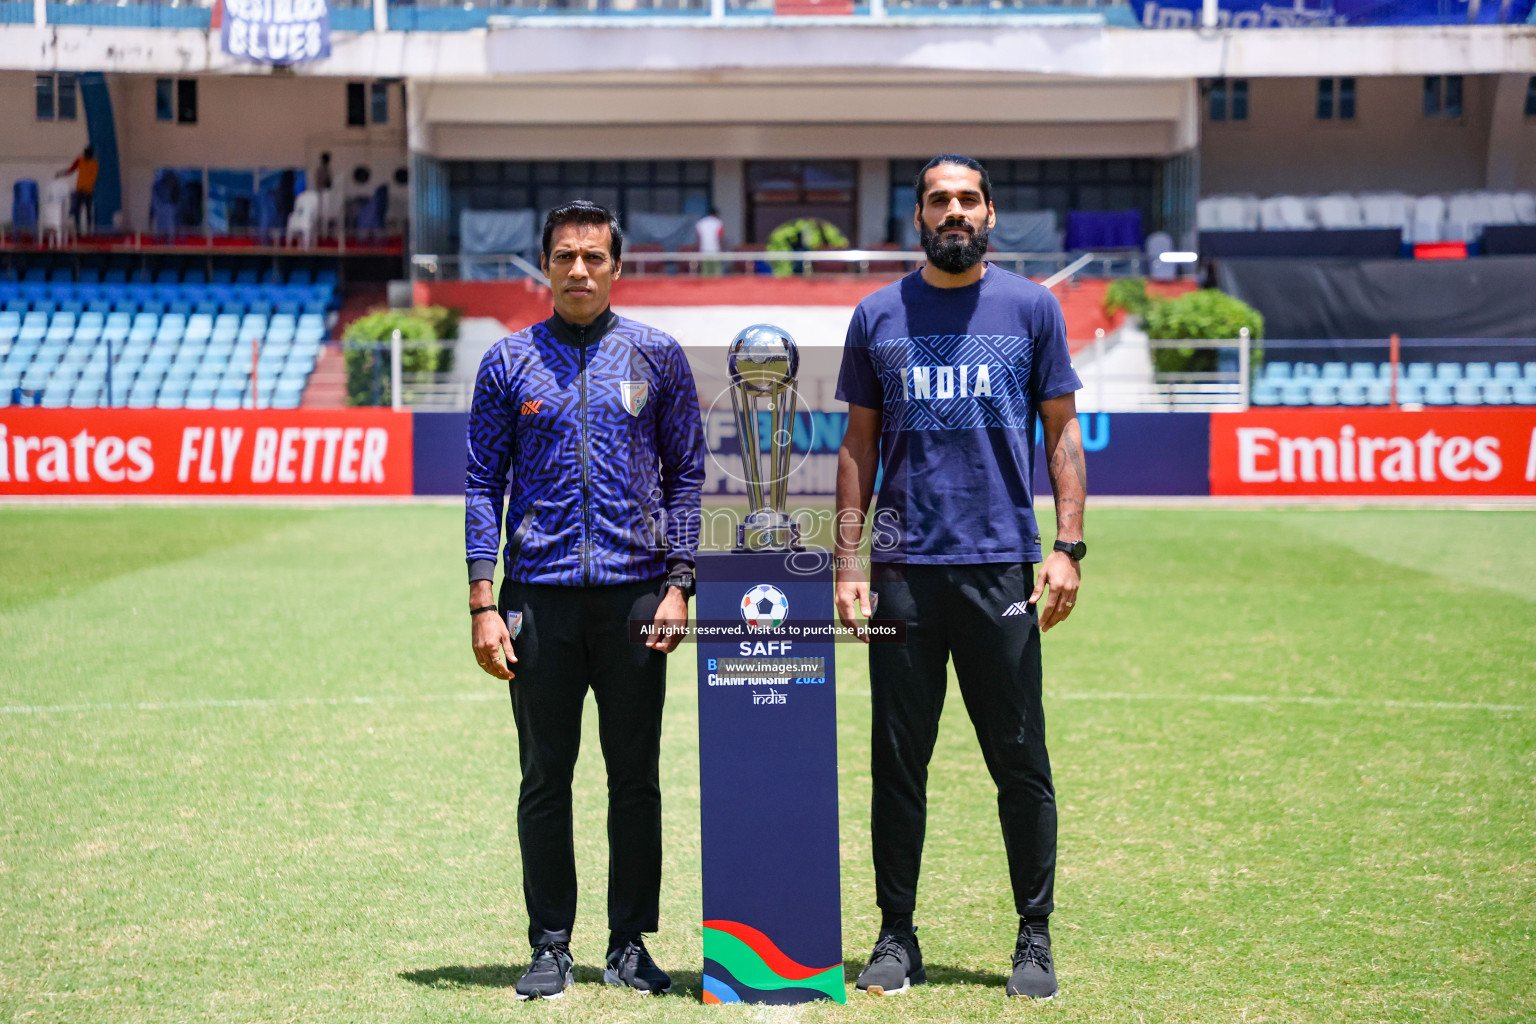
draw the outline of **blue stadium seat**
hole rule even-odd
[[[1481,381],[1490,379],[1492,375],[1491,365],[1487,362],[1472,362],[1466,364],[1464,370],[1464,378],[1468,380]]]
[[[1511,404],[1526,405],[1536,405],[1536,382],[1528,380],[1520,380],[1511,384]]]
[[[1337,381],[1337,403],[1346,406],[1358,406],[1366,404],[1366,386],[1363,382],[1350,380]]]
[[[1435,379],[1424,383],[1424,388],[1422,402],[1427,405],[1441,406],[1454,404],[1454,395],[1451,384],[1447,381]]]
[[[1434,367],[1428,363],[1409,363],[1407,367],[1407,379],[1422,382],[1434,379]]]
[[[1279,387],[1275,382],[1267,380],[1261,380],[1254,383],[1250,389],[1249,401],[1252,405],[1261,406],[1273,406],[1279,404],[1280,398],[1280,392]]]
[[[1493,378],[1500,381],[1511,382],[1521,379],[1521,369],[1518,363],[1510,362],[1499,362],[1493,368]]]
[[[1510,382],[1496,379],[1490,379],[1481,382],[1482,394],[1482,403],[1488,405],[1508,405],[1512,400]]]
[[[1463,378],[1463,369],[1460,363],[1443,362],[1436,365],[1435,370],[1435,379],[1450,384]]]
[[[1269,361],[1264,364],[1262,379],[1270,381],[1277,381],[1289,379],[1291,375],[1291,363],[1283,361]],[[311,323],[317,320],[322,320],[322,317],[306,312],[301,319],[301,323]]]
[[[180,274],[175,268],[163,268],[156,274],[154,279],[156,284],[176,284],[180,283]]]
[[[256,284],[259,276],[257,270],[251,267],[242,267],[235,276],[235,282],[238,284]]]
[[[233,282],[234,278],[234,274],[233,269],[227,266],[215,267],[210,276],[210,282],[217,284],[228,284]]]
[[[1325,362],[1321,368],[1321,379],[1336,381],[1347,379],[1348,371],[1346,364],[1339,362]]]
[[[94,267],[82,267],[78,274],[78,281],[87,284],[94,284],[101,282],[101,269]]]
[[[1460,405],[1482,405],[1482,390],[1480,381],[1464,379],[1456,382],[1452,387],[1452,391],[1455,404]]]
[[[1314,363],[1297,362],[1292,365],[1292,379],[1296,381],[1309,381],[1319,379],[1320,373],[1318,365]]]
[[[205,273],[202,269],[188,269],[183,276],[183,282],[187,284],[203,284],[207,281],[207,277]]]
[[[1348,374],[1349,379],[1358,382],[1367,383],[1377,379],[1375,364],[1367,362],[1354,362],[1349,365]]]
[[[1303,406],[1310,405],[1310,383],[1306,381],[1293,381],[1281,384],[1281,404],[1288,406]]]
[[[1523,375],[1524,379],[1529,382],[1536,382],[1536,361],[1524,363]]]
[[[113,284],[126,284],[128,277],[128,272],[126,268],[120,267],[110,267],[104,272],[103,277],[104,283]]]

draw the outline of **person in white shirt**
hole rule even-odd
[[[720,253],[723,249],[723,235],[724,225],[716,208],[710,207],[708,213],[697,221],[695,227],[699,253]],[[706,276],[719,276],[722,271],[722,262],[717,259],[703,259],[701,263],[701,273]]]

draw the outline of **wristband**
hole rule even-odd
[[[483,606],[481,607],[469,609],[472,617],[485,612],[495,612],[499,610],[496,606]]]

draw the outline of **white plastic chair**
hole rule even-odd
[[[1277,195],[1261,201],[1259,213],[1260,226],[1265,230],[1305,230],[1315,226],[1315,219],[1308,200],[1295,195]]]
[[[1446,201],[1438,195],[1425,195],[1415,200],[1411,241],[1415,243],[1437,242],[1446,239]]]
[[[39,236],[46,246],[51,234],[55,245],[63,248],[75,232],[68,215],[70,198],[73,190],[70,180],[57,178],[47,182],[39,212]]]
[[[1196,208],[1196,224],[1198,229],[1204,231],[1225,229],[1222,219],[1222,205],[1227,197],[1219,196],[1213,196],[1198,200]]]
[[[1230,196],[1222,198],[1219,208],[1222,227],[1227,230],[1257,230],[1260,225],[1260,200],[1254,196]]]
[[[1536,193],[1526,192],[1518,192],[1511,195],[1518,223],[1525,224],[1536,224]]]
[[[1318,198],[1316,205],[1316,212],[1318,224],[1321,228],[1333,230],[1361,228],[1364,223],[1361,202],[1353,195],[1346,193],[1336,193]]]
[[[1446,238],[1450,240],[1473,241],[1479,237],[1492,212],[1492,206],[1488,194],[1481,192],[1466,192],[1452,195],[1447,206],[1446,220],[1447,230]]]
[[[1484,224],[1497,225],[1515,225],[1521,222],[1515,206],[1515,194],[1508,192],[1494,192],[1488,194],[1488,219]]]
[[[1175,280],[1178,275],[1178,265],[1166,263],[1159,258],[1161,254],[1173,250],[1173,237],[1165,231],[1157,231],[1148,235],[1145,242],[1145,250],[1150,266],[1149,277],[1154,280]]]
[[[295,198],[294,206],[287,223],[285,241],[290,244],[298,237],[305,248],[313,248],[320,209],[320,196],[315,192],[307,189]]]
[[[1409,239],[1413,218],[1414,198],[1403,193],[1371,193],[1360,196],[1362,222],[1367,228],[1397,229],[1401,231],[1405,240]]]

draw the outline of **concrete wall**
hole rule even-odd
[[[1495,102],[1501,76],[1468,76],[1464,78],[1463,116],[1455,121],[1423,117],[1423,80],[1420,75],[1357,79],[1357,111],[1354,121],[1321,121],[1316,118],[1316,78],[1250,79],[1248,120],[1212,122],[1202,110],[1201,191],[1207,195],[1232,192],[1259,194],[1397,190],[1417,194],[1501,187],[1536,188],[1536,120],[1523,115],[1523,78],[1518,78],[1520,105],[1510,99],[1517,85],[1504,82],[1505,101],[1498,104],[1498,131],[1494,131]],[[1490,174],[1490,140],[1495,140],[1496,164],[1505,170]]]
[[[87,143],[87,127],[84,111],[77,98],[77,119],[73,121],[39,121],[36,117],[35,74],[28,72],[0,71],[0,223],[10,224],[13,186],[17,179],[28,178],[36,180],[41,194],[46,190],[48,181],[75,158]]]
[[[155,75],[109,75],[108,83],[113,105],[122,174],[125,228],[147,228],[150,187],[157,168],[316,168],[321,151],[330,151],[337,186],[362,195],[388,181],[399,203],[405,203],[405,191],[393,185],[392,174],[407,164],[404,116],[398,86],[391,90],[390,124],[382,126],[350,127],[346,126],[346,79],[198,76],[198,123],[159,122],[155,116]],[[87,142],[87,129],[83,106],[75,122],[39,122],[35,115],[35,75],[24,72],[0,72],[0,220],[9,221],[11,184],[18,177],[34,177],[41,183],[72,160]],[[356,166],[368,166],[371,178],[366,186],[353,186],[350,172]]]
[[[132,226],[148,225],[149,192],[157,167],[251,168],[317,167],[320,152],[331,152],[334,181],[349,194],[363,194],[388,181],[401,204],[406,200],[404,189],[394,187],[391,176],[397,168],[407,166],[404,117],[398,87],[391,91],[390,123],[384,126],[348,127],[346,123],[346,80],[267,77],[198,76],[198,124],[188,125],[155,120],[155,78],[151,76],[113,76],[113,94],[124,180],[124,206]],[[350,174],[357,165],[371,169],[368,184],[355,187]]]

